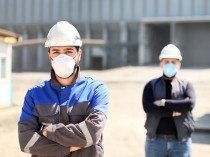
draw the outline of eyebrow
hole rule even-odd
[[[54,48],[52,48],[52,51],[60,51],[60,49]],[[73,50],[73,48],[65,48],[62,50]]]
[[[60,49],[52,48],[51,51],[58,51]]]
[[[73,50],[73,48],[65,48],[65,50]]]

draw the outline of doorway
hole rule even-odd
[[[145,36],[147,36],[146,41],[145,49],[148,54],[149,55],[146,55],[150,57],[149,62],[148,64],[152,65],[154,64],[158,64],[159,62],[159,56],[160,52],[164,46],[170,43],[170,24],[147,24],[145,25],[146,29]]]

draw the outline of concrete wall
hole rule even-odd
[[[210,60],[210,49],[209,51],[210,45],[209,46],[210,34],[209,30],[210,26],[210,20],[179,20],[181,19],[174,20],[170,20],[159,21],[151,20],[147,21],[147,20],[143,22],[146,28],[144,32],[143,31],[144,36],[148,36],[145,40],[144,49],[141,51],[146,51],[142,57],[146,58],[142,64],[153,64],[158,62],[158,56],[163,46],[169,43],[173,43],[178,46],[181,51],[183,57],[182,66],[185,67],[209,67],[210,65],[209,58]]]
[[[181,48],[183,52],[182,51],[183,59],[183,66],[187,66],[188,67],[194,65],[192,66],[196,66],[205,67],[210,65],[210,42],[210,34],[209,27],[210,29],[210,24],[209,22],[207,23],[195,23],[181,24],[182,30],[183,28],[184,35],[181,40],[182,40],[182,48]]]

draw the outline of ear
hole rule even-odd
[[[162,59],[159,63],[160,67],[163,68],[163,64]]]
[[[179,62],[178,67],[180,70],[181,66],[181,62]]]
[[[48,57],[50,61],[51,62],[52,62],[52,58],[50,56],[50,52],[48,50]]]
[[[80,61],[82,54],[82,50],[83,49],[79,48],[78,55],[78,61]]]

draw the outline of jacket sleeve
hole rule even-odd
[[[34,106],[31,95],[30,97],[30,93],[29,91],[26,95],[20,118],[20,120],[18,124],[18,129],[19,143],[21,151],[31,154],[35,155],[46,156],[54,156],[61,157],[65,156],[69,154],[69,148],[58,144],[57,143],[50,140],[43,136],[39,135],[38,130],[39,132],[40,127],[36,117],[32,114]]]
[[[73,124],[65,125],[61,123],[47,126],[47,138],[48,138],[53,141],[67,147],[72,146],[82,147],[86,147],[97,144],[98,142],[101,138],[103,129],[106,122],[106,118],[104,114],[102,112],[98,111],[95,110],[87,117],[85,121],[82,122],[77,124]]]
[[[193,85],[189,82],[188,83],[185,90],[185,98],[181,100],[166,100],[165,105],[165,107],[171,110],[184,113],[185,112],[192,111],[195,105],[196,98],[194,89]]]
[[[54,124],[47,126],[47,138],[48,138],[53,141],[67,147],[69,146],[86,147],[97,144],[101,138],[104,127],[106,123],[107,116],[108,103],[109,103],[107,90],[104,85],[99,85],[94,92],[94,93],[93,97],[91,101],[91,111],[89,115],[87,116],[85,120],[77,124],[71,124],[65,125],[61,123],[59,124]]]
[[[152,86],[150,82],[146,84],[143,91],[142,102],[144,111],[148,114],[154,115],[160,117],[172,117],[173,111],[170,109],[165,108],[163,107],[159,107],[153,104],[153,103],[155,100],[153,95]]]

